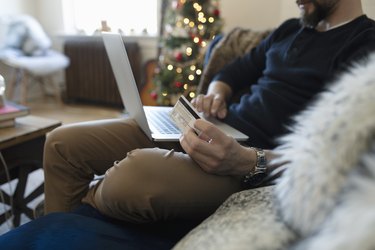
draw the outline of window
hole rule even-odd
[[[120,30],[127,35],[146,35],[156,36],[158,33],[158,0],[138,0],[136,1],[126,0],[65,0],[63,1],[64,23],[67,30],[69,32],[79,31],[89,35],[93,34],[96,30],[101,28],[102,21],[106,21],[107,25],[111,28],[111,31],[115,32]]]

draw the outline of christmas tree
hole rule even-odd
[[[203,68],[204,55],[208,44],[215,36],[221,32],[222,25],[222,21],[220,17],[219,0],[167,0],[167,7],[165,11],[163,31],[160,42],[160,54],[154,78],[155,88],[150,95],[156,100],[159,105],[173,105],[181,94],[185,95],[189,99],[194,98],[197,85],[198,85]]]

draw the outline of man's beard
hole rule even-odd
[[[300,20],[301,20],[302,25],[313,28],[317,26],[319,22],[328,17],[335,9],[337,4],[340,0],[327,0],[322,2],[324,3],[320,3],[316,0],[312,0],[308,1],[304,0],[296,0],[297,4],[305,2],[311,2],[314,6],[315,9],[310,13],[303,12]]]

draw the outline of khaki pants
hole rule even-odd
[[[240,179],[236,177],[211,175],[204,172],[187,154],[183,153],[178,142],[174,143],[151,142],[132,119],[112,119],[99,121],[74,124],[61,126],[47,135],[44,153],[45,189],[45,212],[70,211],[78,206],[83,202],[91,205],[107,216],[123,220],[140,223],[169,219],[198,219],[206,217],[213,212],[230,194],[241,190]],[[94,175],[105,175],[101,181],[89,189],[89,184],[93,181]]]

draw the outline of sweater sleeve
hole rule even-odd
[[[251,85],[255,84],[262,75],[264,70],[266,66],[266,60],[267,52],[273,42],[286,33],[292,28],[294,28],[299,25],[299,20],[294,18],[288,20],[283,23],[274,31],[249,52],[243,56],[238,58],[224,67],[213,79],[225,82],[229,85],[234,93],[245,88],[250,88]]]
[[[228,84],[231,88],[234,93],[246,87],[250,87],[261,76],[262,72],[265,67],[265,59],[266,43],[267,38],[264,40],[257,46],[243,56],[238,58],[231,63],[225,66],[212,80],[217,80],[222,81]]]

